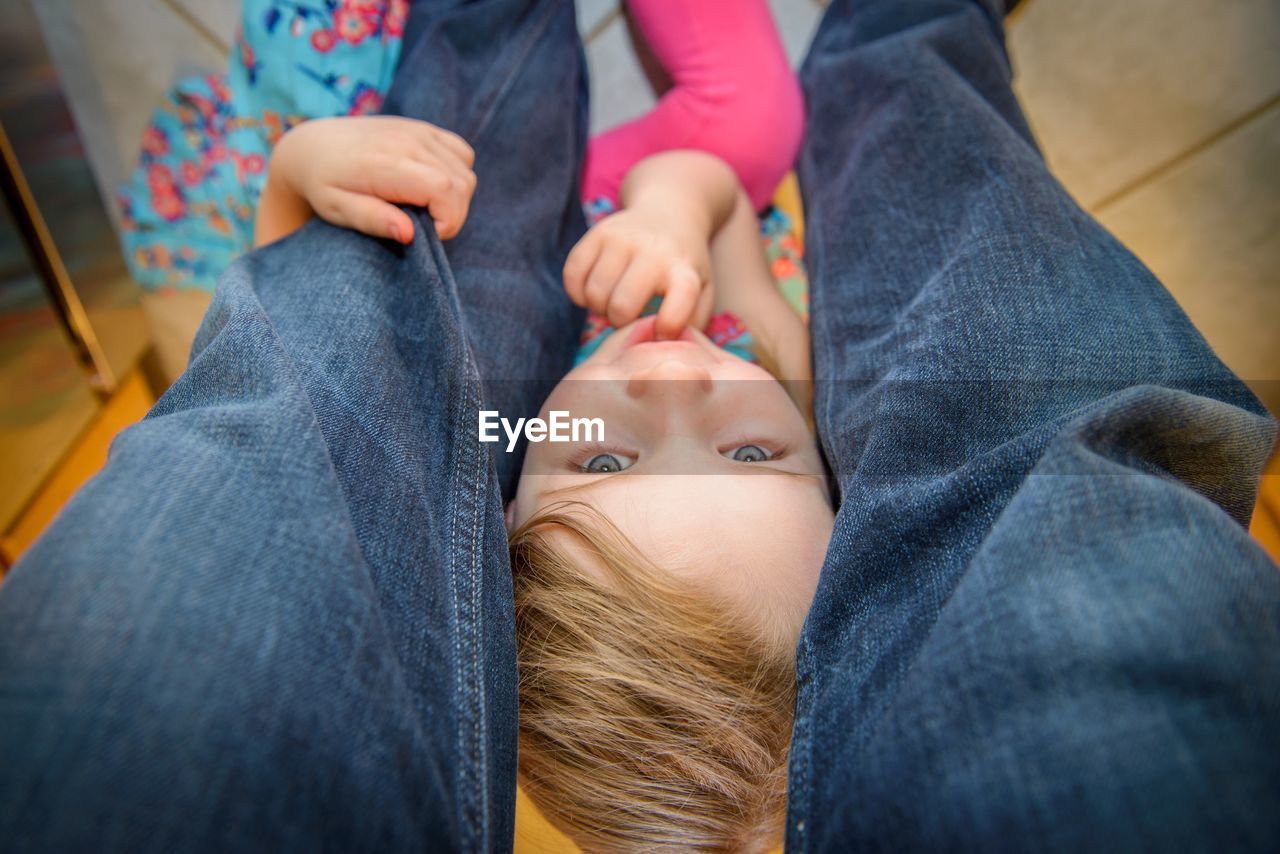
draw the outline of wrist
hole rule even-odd
[[[706,153],[686,150],[674,150],[649,156],[633,166],[626,176],[620,189],[620,200],[624,208],[640,208],[654,211],[664,220],[679,220],[682,227],[695,229],[697,234],[708,239],[715,233],[731,211],[736,180],[727,164]]]
[[[286,191],[292,195],[301,196],[301,191],[294,174],[294,165],[297,159],[297,149],[300,142],[305,142],[300,137],[305,136],[308,123],[304,122],[284,134],[273,147],[268,164],[266,186],[273,186],[276,191]]]
[[[255,216],[254,232],[255,246],[273,242],[298,228],[310,218],[312,209],[306,198],[295,186],[290,165],[294,161],[293,152],[294,146],[288,142],[288,133],[277,144],[272,153]]]
[[[695,236],[698,240],[709,242],[715,230],[712,214],[705,206],[698,203],[698,199],[676,189],[667,187],[653,187],[637,190],[628,201],[627,209],[637,211],[680,236]]]

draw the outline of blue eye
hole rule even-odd
[[[595,473],[612,473],[621,471],[630,467],[635,460],[624,455],[612,453],[601,453],[592,457],[581,466],[582,472]]]
[[[730,456],[734,461],[750,463],[765,461],[771,459],[771,454],[759,446],[751,444],[747,444],[736,447],[732,452]]]

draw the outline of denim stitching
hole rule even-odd
[[[482,639],[482,607],[483,571],[481,555],[480,514],[482,489],[487,485],[487,475],[475,446],[471,446],[471,470],[474,486],[472,501],[471,549],[472,599],[471,619],[477,630],[474,637]],[[483,726],[487,711],[480,643],[472,642],[473,686],[477,695],[477,714],[472,724],[474,744],[479,767],[484,769],[487,782],[487,740],[484,736]],[[489,851],[488,836],[488,786],[482,782],[479,788],[482,837],[480,850]],[[467,400],[477,412],[482,407],[475,377],[469,377],[467,383],[468,391]],[[464,334],[463,342],[467,355],[467,362],[474,370],[475,362]],[[459,426],[465,432],[465,423]]]
[[[812,646],[807,633],[802,636],[797,658],[797,678],[799,682],[791,748],[791,771],[788,782],[789,813],[794,817],[792,832],[797,850],[807,849],[807,830],[811,799],[809,779],[810,725],[814,684],[812,669]],[[821,289],[813,286],[822,276],[821,240],[811,240],[806,248],[806,260],[810,274],[812,294],[816,297],[810,315],[811,345],[820,344],[828,365],[835,363],[831,341],[821,304],[824,300]],[[828,391],[823,396],[823,417],[820,422],[826,435],[831,435],[832,411],[832,397]],[[811,208],[805,211],[809,215],[808,224],[811,234],[818,234],[823,225],[820,218],[814,218]],[[803,152],[800,164],[806,173],[812,170],[808,152]],[[817,401],[817,366],[815,363],[815,406]],[[830,448],[825,449],[830,459]]]
[[[456,556],[468,562],[470,590],[459,590],[457,573],[449,573],[455,619],[456,691],[459,701],[457,750],[460,757],[467,756],[467,712],[471,713],[469,761],[459,763],[459,808],[464,838],[478,831],[481,835],[479,850],[488,850],[488,794],[487,739],[484,727],[486,701],[483,674],[482,564],[480,547],[481,495],[487,484],[486,457],[475,453],[475,448],[464,448],[454,465],[455,488],[459,497],[452,518],[454,543],[466,543],[468,554]],[[468,403],[480,409],[479,372],[465,332],[461,304],[443,247],[434,232],[426,236],[458,322],[460,355],[465,383],[458,400],[462,408],[454,417],[460,432],[465,432]],[[514,60],[506,64],[506,74],[477,111],[479,118],[472,122],[470,131],[462,135],[477,147],[492,118],[561,8],[547,3],[539,20],[529,28]],[[459,528],[465,491],[463,473],[472,474],[473,489],[469,540]],[[465,645],[471,648],[470,673],[466,672]],[[463,608],[470,604],[470,614]]]
[[[484,730],[485,702],[480,651],[483,641],[480,610],[474,606],[480,585],[477,513],[483,468],[473,448],[464,442],[454,464],[454,494],[458,497],[451,517],[452,529],[450,540],[462,553],[451,552],[450,569],[451,606],[454,614],[455,684],[458,713],[456,751],[463,760],[458,763],[460,829],[464,840],[481,833],[480,845],[472,838],[470,850],[483,851],[488,849],[487,737]],[[456,283],[438,237],[430,232],[426,238],[438,268],[458,329],[457,347],[463,384],[458,396],[453,423],[461,434],[466,432],[468,406],[478,403],[478,369],[463,330],[461,308]],[[475,484],[471,510],[472,524],[464,526],[461,518],[465,512],[467,474],[472,475],[470,482]],[[459,588],[460,574],[453,567],[470,566],[466,581],[469,589]],[[468,671],[466,649],[469,645],[471,653]]]
[[[500,84],[494,88],[486,103],[479,109],[479,117],[471,127],[470,132],[463,135],[473,146],[477,146],[495,113],[518,76],[518,72],[526,66],[530,55],[541,42],[544,31],[548,28],[559,10],[555,5],[549,3],[544,6],[542,20],[537,22],[529,29],[519,52],[514,60],[509,63],[507,73]]]
[[[476,454],[473,447],[469,452],[474,485],[469,563],[471,567],[470,613],[472,666],[471,674],[472,686],[475,695],[472,724],[473,778],[475,769],[480,769],[483,778],[470,784],[480,789],[472,797],[479,801],[481,831],[483,835],[481,850],[488,850],[488,816],[487,741],[484,730],[485,704],[482,653],[482,571],[481,550],[478,545],[481,501],[480,496],[487,483],[485,464],[489,457]],[[508,64],[506,75],[479,111],[480,116],[465,137],[477,148],[490,122],[552,22],[560,10],[555,4],[547,4],[541,11],[542,17],[529,29],[515,59]],[[455,281],[449,276],[450,292],[463,331],[460,342],[467,376],[467,392],[463,397],[478,411],[482,403],[478,385],[478,369],[461,321],[462,313]],[[442,246],[432,237],[431,242],[439,262],[447,267]],[[466,432],[465,412],[459,420],[460,430]]]
[[[456,663],[454,668],[456,704],[461,719],[464,713],[465,689],[465,675],[461,665],[464,628],[462,622],[459,605],[461,594],[458,588],[456,573],[449,571],[451,609],[453,614],[454,628],[453,642]],[[460,801],[459,806],[465,820],[465,794],[469,769],[465,762],[458,762],[458,768]],[[458,515],[461,511],[461,501],[455,503],[451,521],[452,533],[450,541],[454,541],[459,525]],[[459,453],[454,462],[454,490],[462,481],[461,469],[463,453]],[[461,757],[465,749],[460,720],[455,748]],[[460,831],[465,834],[467,822],[464,820],[460,822]],[[455,423],[465,417],[455,409]],[[445,276],[441,276],[442,283],[446,282]]]

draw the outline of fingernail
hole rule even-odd
[[[400,227],[394,220],[389,226],[392,237],[398,242],[404,242]]]

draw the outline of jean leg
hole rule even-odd
[[[513,3],[508,0],[482,0],[461,5],[428,4],[415,8],[401,69],[383,108],[388,112],[423,118],[461,134],[475,148],[477,184],[466,225],[444,248],[457,286],[464,323],[481,379],[486,407],[509,417],[533,417],[558,380],[571,368],[585,314],[568,300],[560,277],[564,259],[586,229],[578,188],[586,141],[588,96],[585,58],[576,33],[572,3]],[[512,454],[491,445],[505,498],[512,497],[524,445]],[[524,71],[513,77],[509,67],[518,60]]]
[[[0,836],[10,850],[322,849],[510,850],[514,818],[517,703],[512,599],[497,473],[473,433],[486,390],[464,283],[424,216],[413,243],[403,248],[314,221],[287,239],[244,257],[226,273],[197,339],[191,367],[144,420],[116,438],[107,467],[80,492],[0,588]],[[483,113],[495,128],[563,63],[576,70],[580,55],[570,2],[486,0],[492,18],[452,12],[422,37],[434,45],[412,69],[432,83],[483,76],[493,85],[454,105],[461,120]],[[570,140],[553,153],[582,151],[579,103],[556,92],[531,119],[538,132]],[[530,211],[514,204],[507,223],[543,247],[524,281],[544,277],[572,215],[562,213],[535,228],[516,222]],[[525,154],[528,171],[556,176],[536,148]],[[571,185],[554,191],[576,204]],[[416,117],[434,119],[427,104]]]
[[[1047,171],[1014,99],[996,6],[961,0],[833,0],[802,69],[810,129],[798,166],[806,203],[818,428],[842,497],[835,534],[798,651],[799,692],[789,791],[788,850],[987,848],[1015,849],[1275,847],[1279,831],[1272,815],[1280,769],[1280,577],[1244,530],[1275,427],[1251,393],[1217,359],[1153,276],[1071,200]]]

